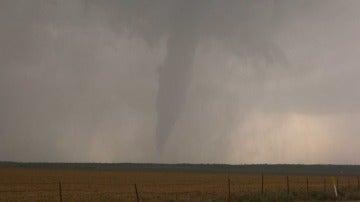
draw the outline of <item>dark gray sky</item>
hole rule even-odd
[[[190,1],[170,0],[107,0],[103,1],[87,0],[3,0],[0,4],[0,160],[21,161],[117,162],[218,163],[334,163],[359,164],[360,120],[359,62],[360,48],[360,2],[356,0],[339,1],[335,0],[296,1],[280,0],[223,1],[207,0]]]

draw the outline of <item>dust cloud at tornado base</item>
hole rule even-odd
[[[0,80],[1,160],[32,161],[166,162],[219,163],[357,163],[358,148],[359,94],[356,90],[360,71],[356,60],[360,50],[357,38],[360,32],[357,11],[360,5],[357,1],[338,2],[334,1],[229,1],[224,3],[215,1],[198,1],[194,3],[181,1],[3,1],[1,7],[1,58]]]

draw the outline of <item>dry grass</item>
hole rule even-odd
[[[63,201],[135,201],[136,197],[134,189],[134,185],[136,182],[141,201],[186,201],[190,199],[197,201],[224,200],[227,198],[228,190],[227,179],[230,179],[231,194],[231,198],[236,199],[240,199],[245,195],[259,195],[261,192],[261,175],[229,174],[220,173],[182,172],[150,172],[146,171],[142,172],[118,171],[92,170],[67,170],[45,169],[0,169],[0,201],[59,201],[59,182],[61,182],[62,188]],[[264,193],[287,193],[287,189],[286,176],[276,175],[264,175]],[[317,176],[311,176],[309,179],[309,194],[317,192],[324,193],[324,179],[326,180],[326,184],[325,188],[328,195],[333,195],[333,190],[331,177]],[[290,191],[307,197],[306,176],[289,176],[290,187]],[[339,180],[340,189],[357,188],[357,178],[341,176]]]

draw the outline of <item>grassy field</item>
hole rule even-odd
[[[140,201],[228,201],[229,191],[231,201],[269,201],[318,200],[335,200],[332,176],[309,176],[304,175],[298,176],[292,175],[288,176],[289,182],[289,191],[287,187],[287,175],[264,175],[264,186],[262,195],[262,174],[249,174],[198,172],[134,171],[87,170],[77,169],[44,169],[22,168],[1,168],[0,173],[0,201],[60,201],[60,185],[62,201],[136,201],[135,183],[137,188]],[[339,194],[340,199],[360,199],[357,176],[338,176]]]

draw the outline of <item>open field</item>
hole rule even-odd
[[[136,184],[140,201],[210,201],[214,200],[223,201],[227,200],[230,192],[231,201],[242,200],[265,200],[260,196],[278,197],[290,197],[285,200],[291,200],[295,199],[306,200],[310,198],[321,199],[335,199],[332,180],[331,176],[323,176],[289,175],[289,191],[287,184],[287,176],[265,174],[263,184],[263,196],[262,193],[262,174],[256,174],[219,173],[213,172],[192,172],[138,171],[97,170],[73,169],[6,168],[5,168],[1,168],[0,173],[0,201],[60,201],[60,197],[64,201],[136,201],[135,183]],[[345,197],[346,192],[358,194],[358,176],[340,176],[337,178],[341,197]],[[345,199],[356,199],[357,195],[350,195]]]

